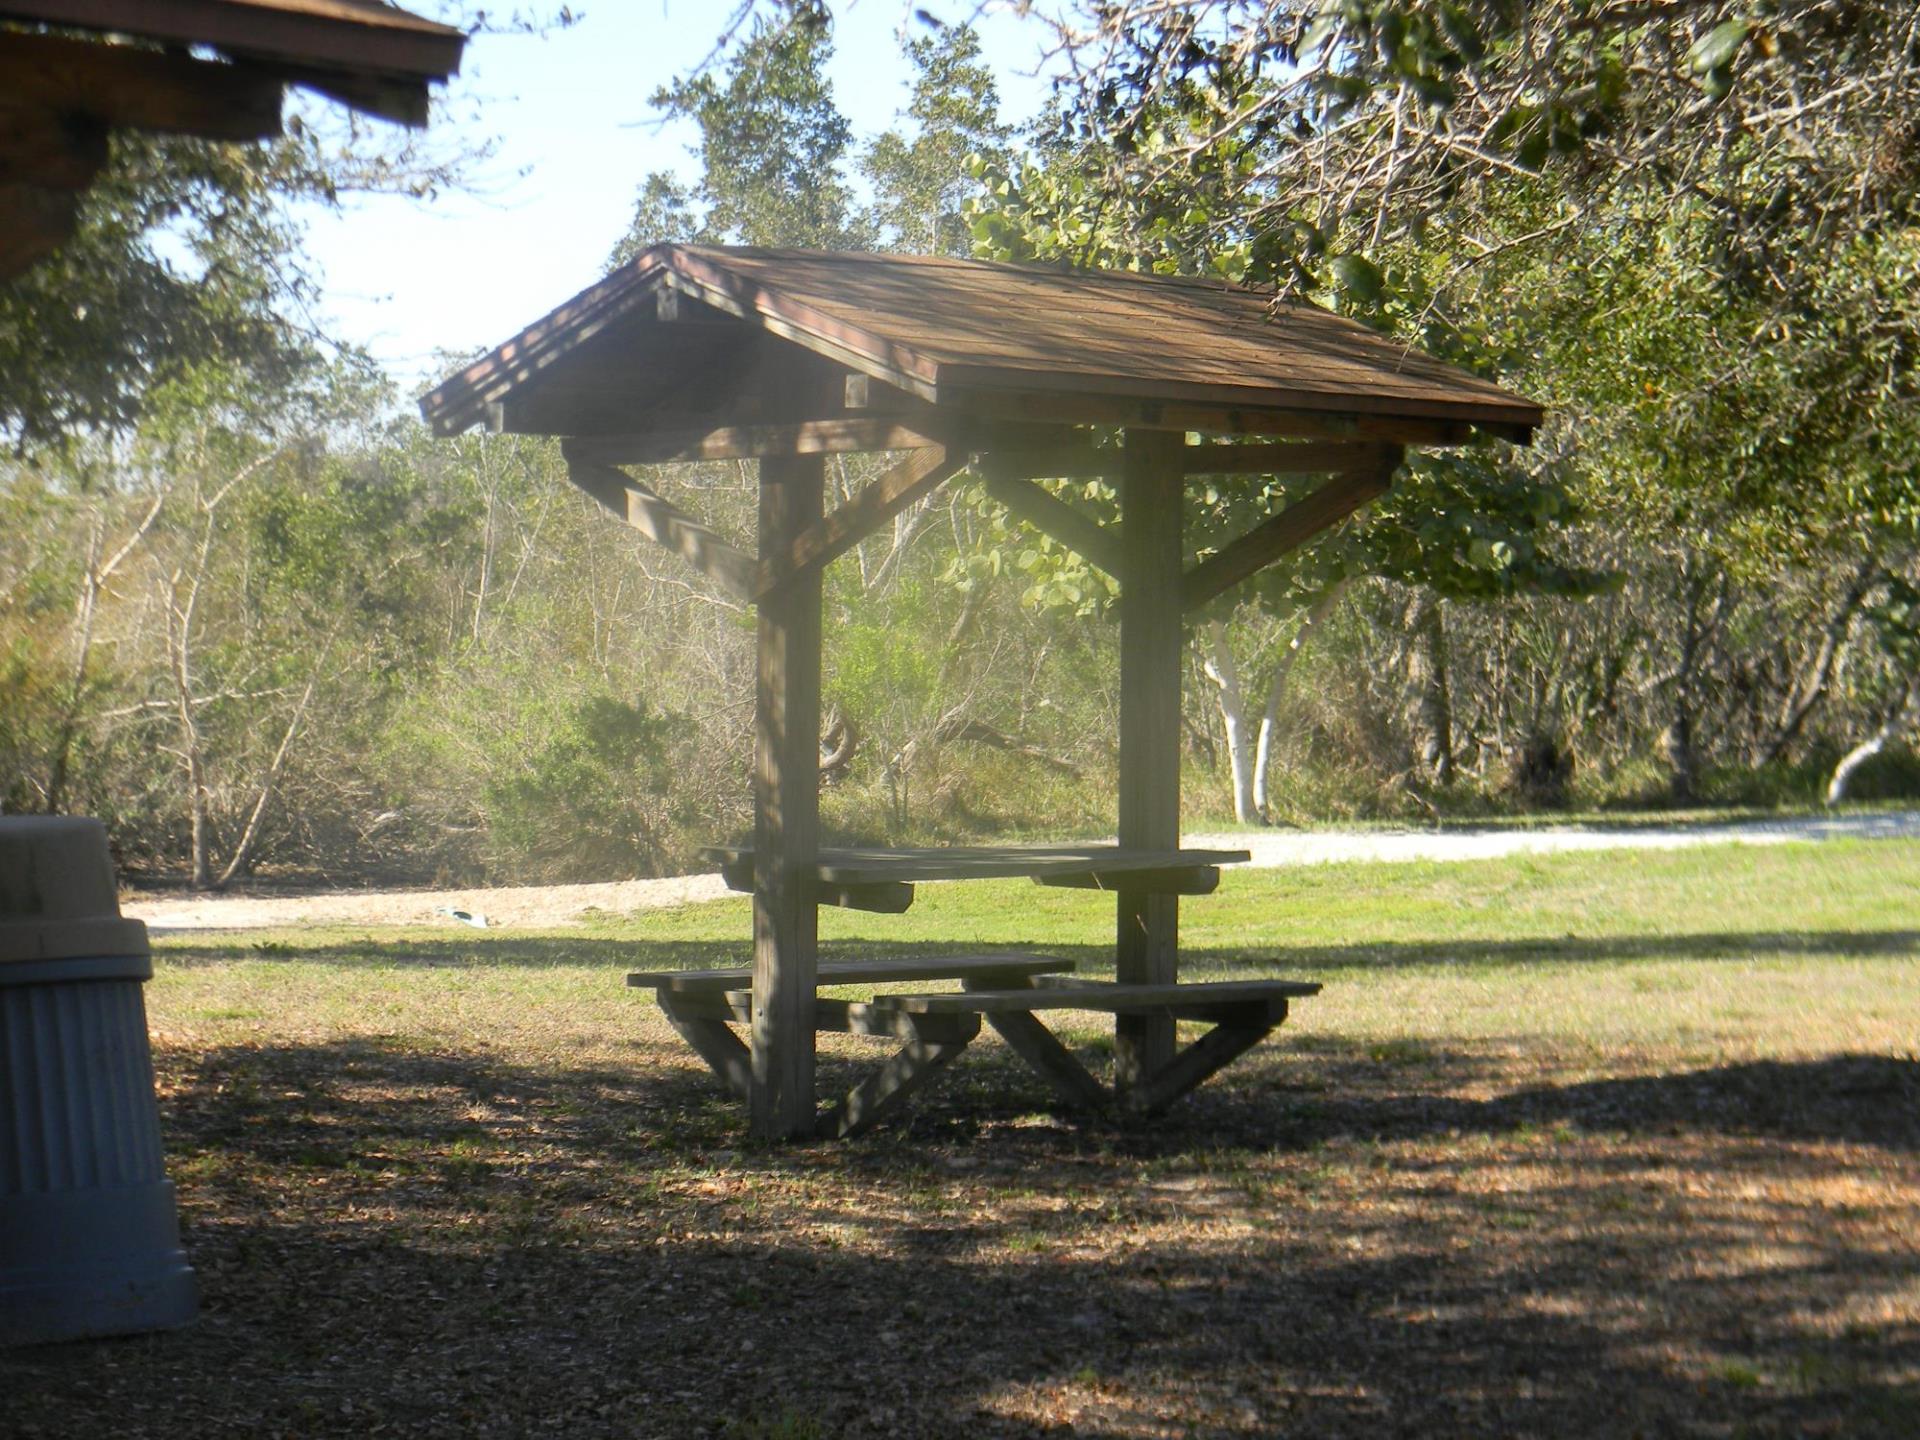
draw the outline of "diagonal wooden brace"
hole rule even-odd
[[[1119,572],[1120,526],[1105,526],[1029,480],[1004,475],[989,469],[985,486],[987,493],[1016,517],[1032,525],[1111,576]]]
[[[1339,474],[1304,498],[1276,514],[1185,573],[1181,585],[1181,608],[1187,612],[1198,608],[1342,520],[1388,490],[1403,453],[1397,446],[1371,447],[1372,463]]]
[[[964,1037],[938,1040],[917,1037],[909,1041],[877,1071],[852,1089],[839,1103],[821,1115],[816,1133],[829,1138],[848,1138],[873,1127],[923,1087],[958,1056],[978,1033],[980,1021],[976,1015]]]
[[[969,1014],[912,1015],[848,1001],[816,1000],[816,1029],[899,1039],[903,1047],[818,1120],[818,1135],[844,1139],[874,1126],[922,1088],[976,1038],[981,1028],[980,1016]],[[738,1098],[751,1099],[751,1052],[730,1026],[751,1023],[751,991],[684,995],[662,990],[656,996],[670,1023]]]
[[[749,1049],[725,1022],[697,1004],[687,1004],[665,992],[660,992],[659,1002],[670,1023],[738,1099],[748,1100],[751,1092],[751,1058]]]
[[[755,561],[691,515],[671,504],[645,485],[615,467],[575,453],[572,441],[563,443],[572,482],[635,529],[675,553],[717,585],[731,598],[744,604],[752,598]]]
[[[1102,1110],[1109,1106],[1112,1098],[1106,1089],[1044,1023],[1029,1010],[989,1013],[985,1018],[1014,1051],[1051,1086],[1070,1105],[1083,1109]]]
[[[1265,1039],[1286,1015],[1284,1001],[1275,1006],[1278,1018],[1223,1022],[1186,1047],[1122,1098],[1127,1108],[1140,1113],[1152,1113],[1163,1110]]]
[[[824,566],[964,468],[967,456],[940,446],[917,449],[836,510],[814,522],[792,540],[784,552],[769,556],[760,563],[753,589],[754,600],[762,600],[802,574]]]

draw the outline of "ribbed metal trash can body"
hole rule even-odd
[[[0,1346],[176,1327],[195,1318],[195,1281],[180,1245],[174,1189],[165,1177],[142,987],[152,970],[144,926],[120,917],[104,829],[98,822],[64,817],[0,817]]]

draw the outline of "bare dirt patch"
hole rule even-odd
[[[596,913],[615,915],[717,899],[729,893],[717,873],[591,884],[428,890],[344,892],[277,896],[234,895],[161,897],[148,892],[123,896],[122,913],[146,922],[155,934],[318,925],[406,926],[458,924],[447,912],[457,910],[486,918],[488,928],[541,928],[577,924]]]

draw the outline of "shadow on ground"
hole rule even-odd
[[[1205,978],[1216,971],[1310,974],[1323,971],[1464,965],[1519,966],[1637,961],[1704,961],[1821,955],[1920,956],[1920,929],[1723,931],[1635,936],[1570,936],[1538,939],[1381,942],[1348,945],[1262,946],[1255,949],[1196,946],[1182,951],[1182,977]],[[749,963],[745,945],[732,942],[491,935],[421,939],[384,937],[319,944],[213,940],[169,945],[157,952],[157,964],[180,968],[245,961],[280,961],[389,969],[399,966],[502,967],[604,966],[611,971],[698,968]],[[836,941],[821,946],[823,958],[929,957],[1010,948],[942,942]],[[1045,953],[1075,959],[1088,974],[1111,966],[1112,945],[1046,945]]]
[[[853,1144],[762,1150],[741,1144],[737,1113],[696,1069],[636,1041],[634,1064],[566,1067],[360,1041],[161,1052],[168,1143],[206,1304],[199,1326],[176,1334],[0,1355],[8,1435],[1126,1436],[1633,1435],[1912,1435],[1920,1404],[1914,1218],[1920,1065],[1864,1054],[1556,1084],[1506,1074],[1502,1059],[1464,1042],[1378,1057],[1357,1046],[1267,1052],[1165,1119],[1129,1125],[1052,1114],[1026,1074],[996,1050],[951,1077],[900,1126]]]

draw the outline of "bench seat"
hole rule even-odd
[[[1318,983],[1276,979],[1156,984],[1129,984],[1083,980],[1064,980],[1032,986],[999,988],[981,987],[952,992],[875,996],[873,1006],[913,1014],[973,1013],[987,1015],[1054,1010],[1085,1010],[1116,1014],[1170,1013],[1180,1018],[1208,1019],[1261,1006],[1277,1007],[1280,1017],[1284,1017],[1286,1000],[1317,995],[1322,987]]]
[[[1074,970],[1075,960],[1020,952],[977,955],[916,957],[862,961],[822,961],[816,968],[816,986],[919,982],[942,979],[982,982],[1016,983],[1024,979]],[[652,988],[661,993],[719,993],[753,985],[753,968],[744,966],[694,970],[630,972],[625,983],[634,988]]]

